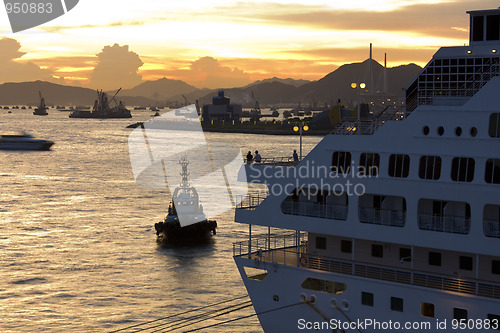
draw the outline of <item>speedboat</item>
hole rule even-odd
[[[3,150],[49,150],[54,143],[54,142],[47,140],[39,139],[35,139],[32,135],[28,134],[21,134],[17,135],[0,135],[0,149]]]

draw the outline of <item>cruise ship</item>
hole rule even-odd
[[[328,135],[298,165],[246,165],[247,182],[266,184],[269,193],[266,198],[248,197],[235,210],[235,222],[248,224],[248,237],[233,245],[234,259],[264,331],[268,332],[479,332],[500,329],[500,9],[470,11],[470,40],[468,46],[440,48],[406,90],[405,108],[391,109],[371,119],[343,121]]]

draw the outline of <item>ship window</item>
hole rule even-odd
[[[405,178],[409,176],[410,159],[409,155],[399,154],[391,154],[389,160],[389,170],[388,172],[390,176],[395,177]]]
[[[421,316],[434,318],[434,304],[423,302],[421,304]]]
[[[472,270],[473,268],[473,261],[472,257],[466,256],[460,256],[459,259],[459,265],[460,269],[465,270]]]
[[[429,256],[428,261],[429,261],[429,265],[436,266],[441,266],[441,253],[435,252],[429,252]]]
[[[470,134],[473,138],[474,137],[477,135],[477,129],[476,127],[472,127],[470,130]]]
[[[419,175],[420,179],[431,179],[436,180],[440,178],[441,158],[437,156],[423,156],[420,158]]]
[[[423,133],[424,135],[428,135],[430,130],[428,126],[424,126],[423,129]]]
[[[411,250],[410,248],[400,248],[399,251],[399,257],[400,261],[405,262],[411,262],[412,259]]]
[[[453,308],[453,318],[458,320],[463,319],[467,320],[468,318],[468,311],[465,309],[457,308]]]
[[[496,260],[492,260],[492,263],[491,268],[492,274],[500,274],[500,261]]]
[[[483,40],[484,30],[484,17],[482,16],[472,16],[472,29],[471,33],[472,41],[481,41]]]
[[[456,136],[461,136],[462,132],[462,128],[461,127],[457,127],[456,126],[455,131]]]
[[[391,297],[391,310],[396,311],[403,312],[403,299],[401,298],[395,297]]]
[[[320,236],[316,237],[316,247],[317,249],[321,249],[325,250],[326,248],[327,241],[325,237],[318,237]]]
[[[486,163],[485,177],[485,181],[488,183],[500,184],[500,159],[488,159]]]
[[[489,15],[485,18],[487,18],[486,29],[486,40],[499,40],[500,38],[500,16],[498,15]]]
[[[346,253],[352,253],[352,241],[348,240],[341,240],[341,252]]]
[[[444,128],[441,126],[439,126],[437,130],[438,135],[441,136],[444,134]]]
[[[360,157],[360,167],[359,172],[361,175],[372,176],[377,176],[378,174],[379,165],[380,161],[380,155],[375,153],[362,153]]]
[[[361,303],[364,305],[369,306],[373,306],[374,304],[374,297],[373,293],[366,292],[362,292],[361,295]]]
[[[473,158],[455,157],[457,158],[453,158],[452,163],[451,178],[453,181],[470,182],[473,180],[474,174],[474,167],[475,163]]]
[[[311,278],[307,278],[300,286],[305,289],[323,292],[332,294],[341,295],[346,289],[346,284],[333,281]]]
[[[348,174],[350,172],[351,162],[351,153],[347,152],[334,152],[332,158],[332,171],[336,173]]]
[[[489,122],[489,135],[490,137],[499,138],[500,136],[500,113],[493,113],[490,115]]]
[[[372,257],[376,257],[381,258],[383,257],[383,246],[378,244],[372,244],[371,253]]]

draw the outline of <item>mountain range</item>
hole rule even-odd
[[[350,87],[352,82],[365,82],[370,92],[383,92],[391,95],[403,97],[405,89],[422,68],[414,64],[403,65],[386,69],[376,61],[368,59],[363,62],[343,65],[334,71],[317,81],[272,78],[255,82],[246,86],[238,88],[224,89],[225,95],[230,98],[232,103],[243,104],[243,107],[253,107],[257,100],[261,106],[270,105],[317,104],[333,104],[339,99],[345,101],[356,100],[356,91]],[[0,85],[0,105],[34,105],[39,103],[39,90],[48,105],[92,105],[96,97],[96,91],[86,88],[61,85],[42,81],[6,83]],[[148,105],[159,105],[176,106],[194,102],[198,99],[200,104],[208,104],[219,89],[199,89],[179,80],[174,80],[163,78],[155,81],[146,81],[131,89],[121,90],[117,98],[129,106]],[[111,98],[116,91],[108,92]]]

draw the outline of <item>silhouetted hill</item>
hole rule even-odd
[[[40,101],[39,98],[39,90],[41,93],[48,105],[93,105],[96,98],[96,91],[88,88],[61,85],[43,81],[33,81],[31,82],[9,83],[0,84],[0,105],[38,105]],[[115,99],[123,101],[124,105],[152,105],[153,101],[144,97],[129,97],[120,95]],[[114,93],[109,96],[113,96]]]
[[[371,60],[371,78],[370,75],[370,60],[368,59],[361,63],[355,63],[343,65],[336,70],[330,73],[318,81],[307,84],[301,87],[301,92],[300,97],[303,103],[311,100],[322,101],[352,100],[356,99],[356,91],[350,87],[352,82],[365,82],[370,93],[383,92],[396,95],[403,95],[404,90],[421,70],[422,68],[414,64],[404,65],[386,69],[386,85],[387,89],[384,90],[384,67],[374,60]]]
[[[383,92],[403,98],[404,90],[421,70],[422,68],[414,64],[404,65],[386,69],[386,89],[384,89],[384,67],[372,59],[371,66],[372,78],[370,78],[369,59],[361,63],[354,63],[341,66],[318,81],[310,82],[297,87],[278,81],[272,81],[260,83],[239,88],[225,89],[225,95],[230,98],[232,103],[239,103],[246,107],[251,107],[255,105],[255,101],[252,97],[252,91],[261,106],[268,105],[287,105],[300,103],[305,106],[315,102],[320,105],[329,104],[335,104],[339,98],[344,102],[350,102],[356,100],[356,91],[350,87],[352,82],[365,82],[370,93]],[[201,104],[211,103],[211,98],[215,95],[213,91],[199,99]],[[373,88],[369,87],[373,81]]]
[[[198,91],[199,89],[179,80],[168,79],[164,77],[164,78],[154,81],[146,81],[131,89],[126,89],[121,91],[120,96],[142,96],[153,100],[163,102],[161,101],[169,100],[176,96],[186,95],[193,92]]]
[[[370,93],[383,92],[403,98],[404,90],[421,70],[419,66],[411,64],[386,69],[374,60],[367,60],[361,63],[354,63],[341,66],[318,81],[311,82],[300,85],[298,83],[305,80],[281,79],[274,78],[258,81],[253,84],[239,88],[225,89],[225,95],[230,98],[233,103],[239,103],[246,107],[254,107],[256,98],[261,106],[272,105],[292,105],[301,103],[303,107],[315,102],[319,105],[336,103],[339,98],[344,102],[350,102],[356,100],[356,91],[350,87],[352,82],[365,82]],[[201,105],[211,103],[213,96],[217,94],[217,89],[198,89],[182,81],[163,78],[155,81],[147,81],[131,89],[122,90],[116,98],[128,106],[146,106],[166,103],[171,106],[184,105],[185,101],[183,95],[193,104],[197,99]],[[96,97],[96,91],[87,88],[67,86],[41,81],[9,83],[0,84],[0,105],[12,105],[35,104],[39,103],[38,91],[40,91],[48,104],[61,105],[92,105]],[[370,63],[372,76],[370,77]]]
[[[253,86],[264,83],[273,82],[278,82],[289,85],[297,87],[299,87],[312,82],[308,80],[298,79],[298,80],[290,78],[283,79],[275,77],[267,79],[261,80],[259,80],[249,84],[242,88],[245,88]]]

